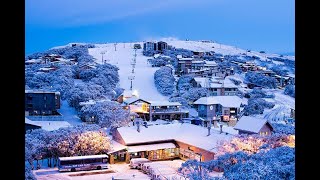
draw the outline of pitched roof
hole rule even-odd
[[[207,128],[199,126],[186,123],[180,124],[182,123],[176,123],[172,124],[152,125],[147,128],[143,126],[140,127],[140,132],[137,132],[137,127],[135,126],[125,127],[121,127],[117,129],[117,130],[123,139],[125,144],[129,146],[135,144],[147,143],[148,142],[153,143],[157,141],[163,141],[174,140],[186,143],[209,151],[215,152],[218,145],[217,143],[223,140],[228,140],[234,136],[230,134],[226,135],[225,133],[221,134],[218,130],[214,129],[211,130],[211,135],[207,136],[208,131]]]
[[[272,127],[270,123],[269,123],[267,119],[258,118],[254,117],[246,116],[242,116],[235,126],[234,125],[234,129],[239,130],[247,131],[249,132],[258,133],[265,124],[267,123]]]
[[[224,107],[238,107],[240,108],[241,103],[245,103],[242,99],[237,96],[210,96],[208,97],[202,97],[195,101],[194,104],[201,104],[206,105],[219,104],[223,106]]]
[[[124,100],[124,103],[127,104],[131,104],[139,100],[149,104],[151,103],[147,101],[140,98],[138,98],[134,96],[133,97],[127,98]]]

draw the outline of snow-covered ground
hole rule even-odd
[[[108,63],[115,65],[119,68],[120,83],[120,87],[129,90],[130,88],[130,83],[129,76],[134,76],[133,85],[133,90],[137,90],[140,98],[151,100],[155,100],[159,101],[163,100],[167,100],[169,98],[160,94],[157,90],[154,84],[154,72],[159,69],[150,65],[147,61],[150,57],[143,56],[142,49],[137,49],[136,54],[136,64],[134,69],[134,73],[132,73],[132,67],[131,63],[133,62],[134,54],[133,43],[118,43],[115,52],[115,47],[113,43],[107,44],[96,44],[96,48],[89,48],[89,54],[95,58],[97,63],[102,63],[102,56],[101,52],[105,52],[103,59]],[[142,47],[143,43],[139,42]]]
[[[168,44],[173,46],[177,48],[182,48],[191,50],[196,51],[214,51],[215,53],[219,53],[223,55],[239,55],[244,53],[245,54],[249,56],[256,56],[260,58],[262,59],[260,60],[266,60],[268,56],[269,57],[280,57],[280,55],[278,54],[262,53],[255,51],[247,52],[247,50],[238,48],[238,47],[221,44],[214,42],[213,43],[197,41],[188,41],[173,39],[172,39],[165,38],[161,40],[165,40]],[[283,56],[291,60],[295,60],[295,56]]]
[[[296,109],[295,108],[295,98],[291,97],[287,95],[283,94],[283,90],[277,89],[263,89],[267,91],[267,92],[271,92],[275,94],[275,99],[265,98],[266,101],[272,102],[276,105],[271,109],[265,109],[263,114],[261,115],[257,115],[256,117],[266,118],[267,119],[273,121],[280,121],[284,119],[284,117],[290,117],[290,108]]]
[[[124,163],[122,164],[113,164],[109,165],[109,169],[105,170],[80,171],[78,172],[62,172],[64,173],[59,172],[57,168],[43,168],[38,170],[34,170],[33,172],[38,180],[101,180],[112,179],[112,176],[114,179],[139,180],[146,180],[151,179],[149,176],[136,169],[130,169],[129,165]],[[159,163],[171,168],[176,171],[178,170],[178,169],[184,161],[182,160],[175,160],[171,161],[158,161],[153,163]],[[80,175],[84,173],[91,173],[91,175]],[[100,174],[95,174],[95,173],[99,173]]]
[[[77,111],[76,112],[75,108],[69,106],[68,102],[65,100],[61,100],[61,105],[59,110],[58,111],[59,113],[63,115],[63,119],[73,126],[83,123],[79,117],[78,118]]]

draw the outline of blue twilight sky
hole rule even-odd
[[[28,54],[45,50],[55,46],[64,45],[71,42],[87,42],[94,43],[143,41],[151,38],[170,37],[181,39],[199,40],[206,39],[213,40],[220,43],[237,46],[244,49],[263,50],[267,52],[282,53],[290,53],[294,52],[295,46],[295,4],[294,0],[157,0],[159,1],[151,0],[26,0],[25,29],[25,53]]]

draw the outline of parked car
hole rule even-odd
[[[151,161],[145,158],[133,158],[130,160],[130,164],[129,165],[131,168],[138,169],[138,167],[139,167],[141,163],[145,162],[149,162]]]

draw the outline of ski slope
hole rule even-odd
[[[100,64],[102,63],[102,56],[101,52],[104,52],[103,58],[106,62],[119,67],[120,87],[126,90],[130,90],[130,83],[129,76],[134,76],[133,82],[133,86],[132,91],[136,90],[140,98],[153,101],[159,101],[165,100],[169,99],[158,92],[154,84],[154,72],[159,69],[150,65],[147,61],[150,57],[143,56],[142,49],[137,49],[136,54],[136,64],[134,69],[134,73],[132,73],[132,64],[135,53],[133,47],[134,43],[117,43],[115,52],[115,47],[114,43],[109,43],[107,44],[96,44],[96,48],[89,48],[89,54],[93,56],[96,62]],[[136,42],[141,44],[141,48],[143,46],[143,42]]]

